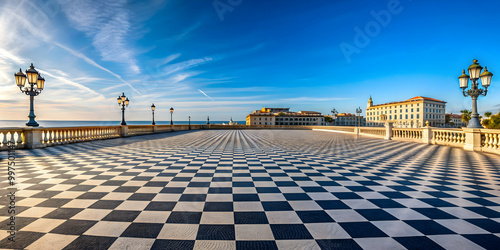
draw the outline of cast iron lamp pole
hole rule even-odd
[[[171,120],[170,125],[174,125],[173,124],[172,116],[174,111],[173,107],[170,108]]]
[[[465,70],[463,70],[463,74],[459,77],[460,88],[463,90],[463,94],[465,97],[470,96],[472,99],[472,111],[471,118],[467,127],[470,128],[483,128],[479,120],[479,115],[477,111],[477,98],[482,95],[482,96],[486,96],[487,92],[487,88],[490,86],[491,80],[493,74],[487,70],[487,67],[483,68],[485,69],[483,73],[481,73],[482,68],[478,63],[476,59],[474,59],[472,64],[468,68],[469,75],[465,75]],[[468,88],[468,84],[469,78],[472,83],[470,89],[466,90]],[[481,84],[484,89],[479,87],[479,77],[481,80]]]
[[[207,123],[205,124],[209,125],[210,124],[209,121],[209,116],[207,116]]]
[[[121,104],[122,116],[122,120],[121,125],[126,125],[125,118],[125,107],[128,107],[129,104],[129,100],[122,92],[122,96],[119,96],[117,99],[119,107]]]
[[[40,94],[44,87],[44,83],[45,79],[36,71],[32,62],[30,68],[31,69],[26,70],[26,76],[21,70],[15,74],[16,84],[20,89],[24,93],[30,96],[30,112],[28,117],[30,118],[28,123],[26,123],[27,126],[36,127],[40,125],[35,121],[34,106],[34,97]],[[25,87],[26,78],[30,86]]]
[[[359,106],[356,110],[356,112],[358,115],[357,119],[358,121],[358,128],[360,125],[360,115],[362,112],[362,110]]]
[[[152,114],[152,125],[155,125],[154,116],[155,107],[154,102],[151,106]]]
[[[191,131],[190,121],[191,117],[189,115],[188,120],[189,131],[190,129]]]

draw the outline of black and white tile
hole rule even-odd
[[[288,130],[207,130],[132,137],[65,145],[42,149],[16,151],[17,204],[16,213],[17,239],[15,243],[7,241],[7,171],[0,172],[0,248],[17,249],[284,249],[500,249],[500,156],[466,151],[458,148],[378,139],[317,131]]]

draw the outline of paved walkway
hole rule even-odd
[[[14,244],[7,240],[7,191],[6,160],[1,161],[0,186],[0,248],[55,249],[330,249],[417,249],[498,249],[500,245],[500,156],[464,151],[458,148],[385,140],[330,132],[293,130],[208,130],[204,131],[181,132],[72,144],[37,150],[18,150],[16,161],[17,194],[16,199],[16,240]]]

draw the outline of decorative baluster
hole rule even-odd
[[[488,143],[487,147],[491,149],[492,147],[493,149],[493,135],[494,134],[491,133],[487,134],[488,138]]]
[[[18,136],[17,141],[17,145],[23,144],[23,133],[21,132],[17,132]]]
[[[484,140],[482,145],[480,146],[487,148],[488,148],[489,144],[489,134],[487,133],[485,134],[484,135]]]
[[[62,131],[58,130],[57,131],[57,144],[62,144]]]
[[[499,134],[492,134],[494,135],[493,138],[494,138],[493,143],[493,149],[498,149],[499,146],[498,145],[499,140],[498,139]]]

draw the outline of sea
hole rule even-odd
[[[120,125],[121,121],[71,121],[49,120],[37,120],[38,124],[42,127],[67,127],[90,126],[115,126]],[[28,120],[0,120],[0,128],[25,127]],[[127,125],[151,125],[151,121],[126,121]],[[175,121],[174,119],[173,124],[176,125],[185,125],[189,124],[189,121]],[[156,125],[170,125],[170,121],[155,121]],[[210,124],[225,124],[229,123],[229,121],[210,121]],[[207,120],[203,121],[191,121],[192,125],[202,124],[206,124]],[[245,121],[234,121],[241,125],[247,124]]]

